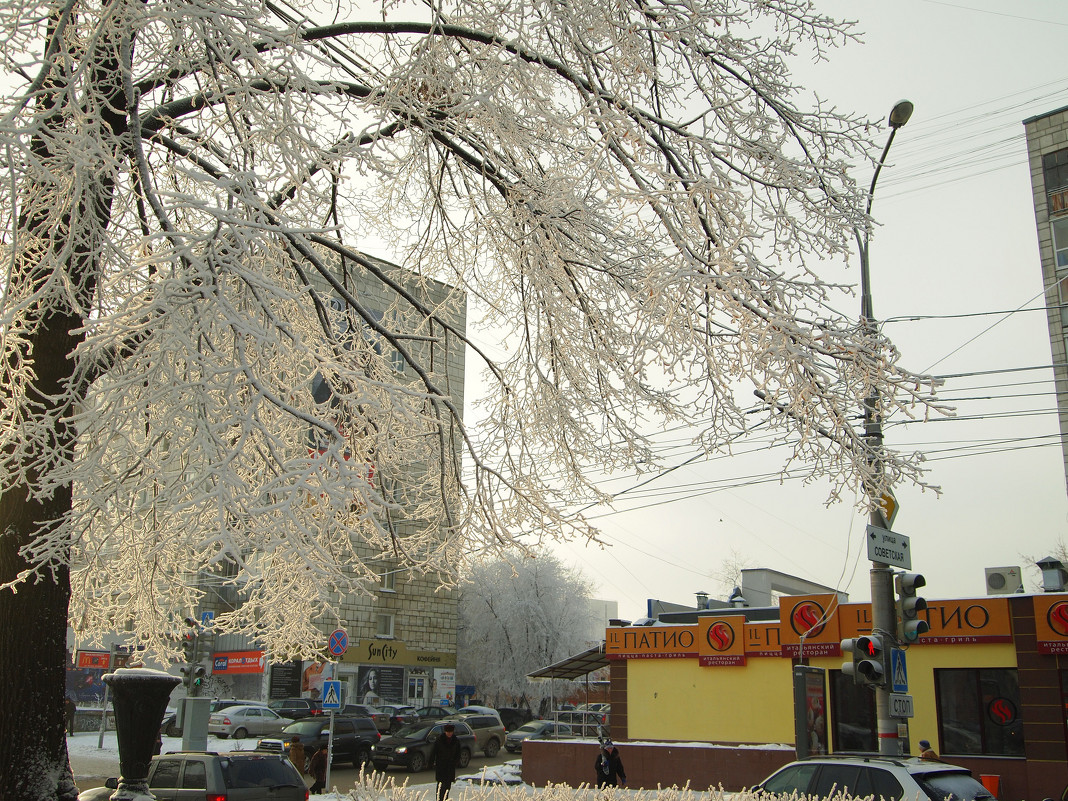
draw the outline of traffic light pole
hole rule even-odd
[[[879,479],[883,476],[882,457],[883,435],[880,416],[878,412],[878,397],[874,391],[864,402],[864,436],[870,450],[872,462],[872,472],[867,489],[871,524],[880,528],[889,528],[879,503],[881,496]],[[872,622],[872,632],[888,644],[895,641],[895,603],[893,574],[888,564],[873,560],[870,575]],[[890,716],[890,692],[892,680],[888,674],[883,685],[875,687],[878,744],[880,755],[899,755],[898,731],[896,720]],[[861,321],[865,331],[874,340],[876,329],[870,285],[870,272],[867,231],[855,230],[860,257]],[[894,106],[889,118],[890,133],[876,167],[867,196],[866,213],[870,215],[876,182],[898,129],[908,122],[914,107],[909,101],[901,101]]]

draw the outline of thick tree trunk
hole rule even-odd
[[[20,585],[16,592],[0,591],[0,801],[20,799],[76,799],[77,793],[70,771],[65,734],[64,698],[66,685],[67,645],[67,616],[70,593],[69,568],[61,564],[37,580]],[[63,486],[47,499],[32,499],[27,488],[37,480],[35,472],[27,471],[28,483],[20,483],[0,496],[0,583],[11,582],[30,565],[20,551],[45,527],[50,527],[69,513],[72,503],[71,486]],[[40,404],[62,395],[71,379],[73,363],[71,355],[79,339],[73,332],[83,321],[78,316],[53,314],[43,317],[27,353],[37,370],[31,398]],[[47,446],[54,452],[71,454],[75,430],[61,420],[53,431]]]
[[[66,687],[68,609],[71,591],[69,566],[65,560],[11,591],[0,591],[0,801],[76,801],[78,791],[73,781],[66,744],[64,702]],[[102,245],[110,220],[116,178],[106,168],[90,176],[79,196],[68,198],[62,210],[44,208],[18,219],[19,232],[30,242],[43,242],[52,258],[43,260],[17,253],[9,281],[26,282],[38,290],[51,278],[50,271],[60,264],[78,300],[74,305],[52,299],[37,321],[23,357],[34,368],[35,378],[28,394],[29,413],[40,418],[43,408],[58,412],[44,448],[72,459],[77,432],[69,419],[78,401],[85,398],[85,386],[75,384],[75,351],[85,335],[78,333],[85,321],[80,310],[92,308],[102,266]],[[60,486],[50,497],[33,499],[31,490],[40,478],[35,464],[27,465],[21,481],[0,496],[0,582],[10,582],[30,565],[22,551],[31,541],[51,531],[53,542],[72,511],[73,487]],[[83,54],[90,61],[87,97],[82,109],[95,109],[101,123],[98,144],[114,158],[111,169],[117,169],[124,153],[122,139],[127,129],[123,74],[130,66],[122,60],[119,40],[105,31],[94,48]],[[45,168],[38,173],[44,179],[84,168],[53,152],[53,142],[64,140],[70,120],[65,110],[77,101],[57,60],[49,89],[40,100],[42,129],[30,146]],[[19,193],[31,196],[43,188],[27,178]],[[118,22],[118,36],[130,36]]]

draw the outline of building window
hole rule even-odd
[[[394,616],[391,614],[377,614],[377,621],[376,636],[383,638],[392,638],[394,635]]]
[[[1053,219],[1050,223],[1052,235],[1052,243],[1054,254],[1054,261],[1058,270],[1063,270],[1068,267],[1068,217]]]
[[[940,747],[941,754],[955,755],[1024,756],[1022,725],[1020,714],[1018,677],[1016,669],[943,669],[935,671]]]
[[[829,671],[832,714],[831,731],[833,751],[877,752],[876,733],[877,729],[874,693],[867,687],[857,685],[852,678],[839,671]]]
[[[396,592],[396,576],[397,570],[393,565],[383,564],[380,567],[380,590],[388,592]]]
[[[1047,153],[1042,156],[1043,176],[1046,192],[1051,193],[1068,186],[1068,147],[1054,152]]]

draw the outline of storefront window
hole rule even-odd
[[[1013,669],[945,669],[935,671],[941,753],[952,755],[1024,756],[1017,671]]]
[[[870,688],[856,685],[853,678],[838,671],[829,671],[832,709],[832,747],[834,751],[877,752],[876,734],[877,728],[874,695]]]

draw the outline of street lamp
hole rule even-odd
[[[892,638],[896,627],[894,623],[895,607],[893,573],[888,563],[872,561],[870,576],[872,620],[872,633]],[[890,528],[884,515],[880,497],[876,497],[877,485],[875,478],[883,471],[879,453],[883,440],[881,421],[877,412],[878,398],[873,388],[872,394],[865,399],[864,420],[864,436],[874,455],[874,475],[869,484],[870,524],[879,528]],[[879,754],[896,756],[900,753],[897,724],[890,714],[890,686],[888,682],[875,690]],[[854,232],[858,243],[861,269],[861,320],[865,333],[874,335],[875,327],[871,296],[868,245],[869,231],[856,228]],[[865,213],[870,215],[876,183],[898,129],[905,125],[911,117],[914,107],[909,100],[901,100],[893,107],[888,120],[891,130],[874,172],[867,196]]]

